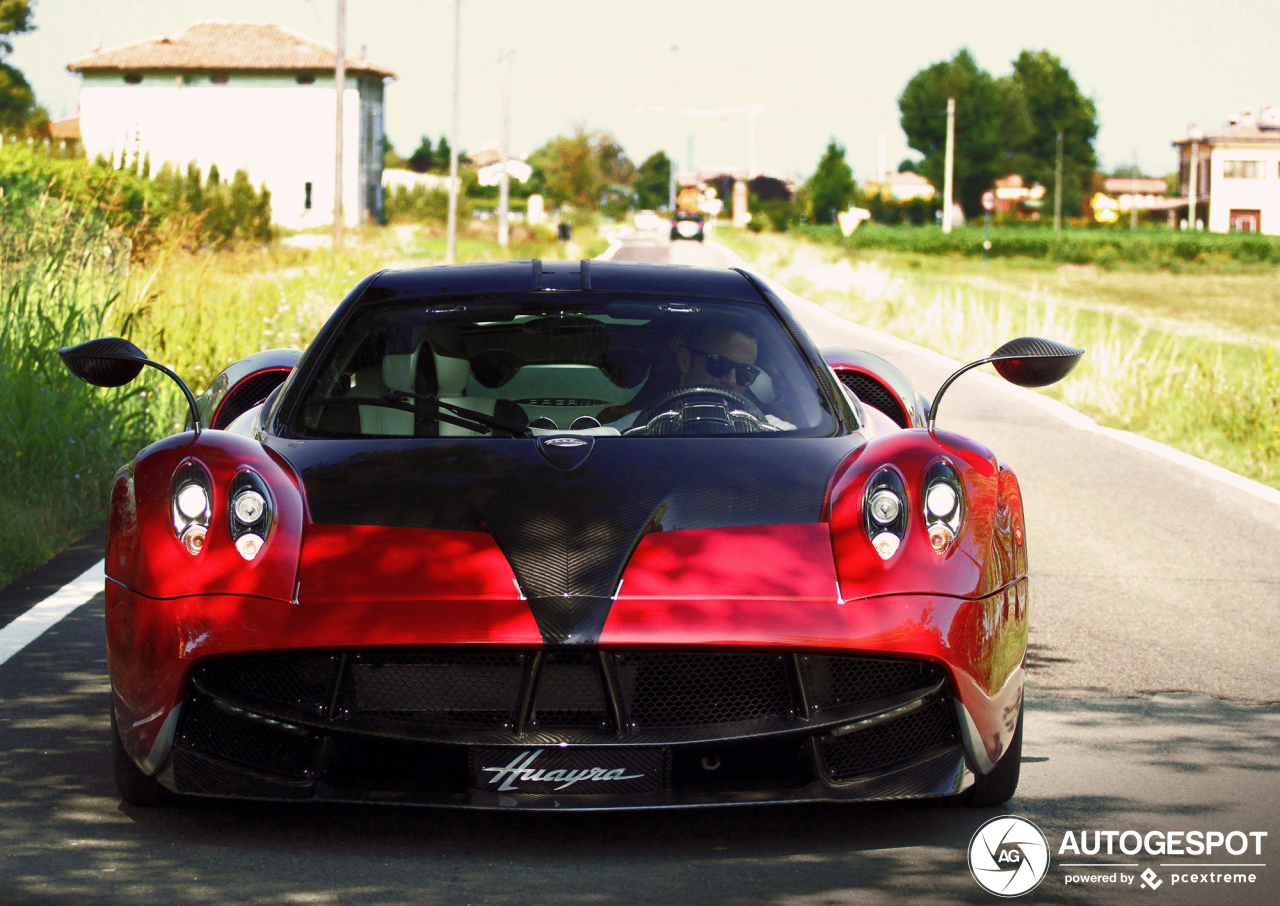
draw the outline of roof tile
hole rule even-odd
[[[336,48],[332,43],[315,40],[276,23],[205,19],[167,36],[149,38],[82,56],[70,62],[66,68],[74,72],[169,70],[237,70],[266,71],[331,70],[335,68]],[[350,53],[346,55],[346,70],[395,78],[395,71]]]

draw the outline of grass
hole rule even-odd
[[[1140,433],[1274,487],[1280,487],[1280,362],[1274,350],[1280,337],[1280,313],[1266,304],[1278,296],[1275,268],[1223,275],[1206,269],[1176,275],[1134,267],[1114,270],[1008,259],[988,264],[947,257],[845,249],[787,234],[750,234],[723,229],[717,237],[773,278],[843,316],[963,360],[980,358],[1011,337],[1029,333],[1083,346],[1088,353],[1068,380],[1044,390],[1104,424]]]
[[[130,262],[129,245],[110,229],[50,198],[42,205],[0,212],[0,290],[5,300],[0,322],[0,456],[7,466],[0,474],[0,587],[41,563],[105,517],[112,473],[142,446],[179,428],[187,410],[178,388],[157,372],[147,368],[131,386],[113,391],[90,387],[69,376],[56,356],[56,348],[103,335],[127,336],[152,358],[178,371],[198,395],[227,364],[252,352],[279,347],[304,348],[351,287],[369,273],[382,268],[443,263],[446,243],[442,227],[431,224],[375,227],[349,232],[341,249],[301,248],[285,243],[237,250],[185,252],[177,242],[160,247],[144,263]],[[608,244],[593,224],[576,230],[574,243],[558,244],[549,230],[513,229],[509,248],[496,244],[496,225],[473,220],[458,237],[459,262],[538,257],[549,259],[592,257]]]

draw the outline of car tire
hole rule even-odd
[[[140,770],[125,750],[119,736],[114,708],[112,708],[111,718],[112,764],[115,785],[122,800],[129,805],[149,807],[171,804],[177,801],[177,796],[158,782],[154,777],[147,775]]]
[[[953,804],[960,806],[984,807],[1002,805],[1014,796],[1019,783],[1024,719],[1023,706],[1020,705],[1017,724],[1012,738],[1005,752],[989,774],[978,776],[971,788],[953,798]]]

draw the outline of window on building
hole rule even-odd
[[[1255,160],[1223,160],[1223,177],[1229,179],[1263,179],[1263,161]]]
[[[296,82],[299,84],[307,85],[315,83],[316,77],[314,73],[301,73],[296,76]]]
[[[126,84],[134,85],[142,83],[142,74],[132,73],[126,73],[123,78]]]
[[[312,182],[306,182],[305,185],[304,209],[309,210],[312,208]]]
[[[214,84],[227,84],[229,80],[229,74],[225,72],[215,72],[210,74],[210,81]]]

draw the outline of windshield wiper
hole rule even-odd
[[[363,405],[390,408],[426,417],[484,434],[501,431],[514,437],[531,437],[532,433],[526,426],[464,407],[441,401],[433,394],[421,394],[398,390],[389,392],[380,397],[346,397],[318,398],[305,401],[305,406],[317,406],[337,404]]]

